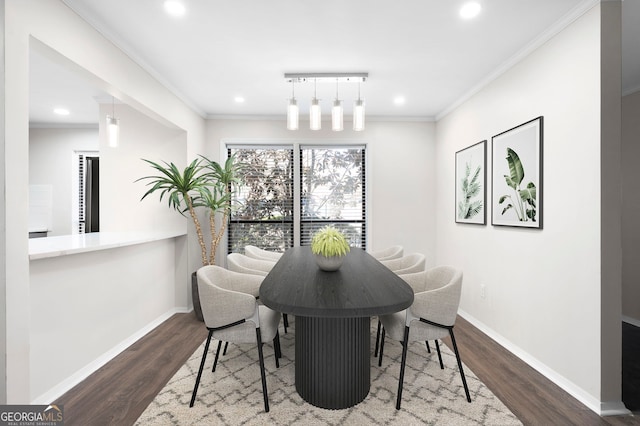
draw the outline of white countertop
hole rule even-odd
[[[104,232],[37,238],[29,239],[29,259],[34,260],[68,255],[80,253],[114,248],[139,244],[186,235],[184,232],[177,232]]]

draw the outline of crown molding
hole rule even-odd
[[[99,130],[99,123],[57,123],[35,122],[29,122],[29,128],[38,129],[92,129]]]
[[[82,20],[86,22],[96,31],[119,49],[130,59],[156,80],[164,87],[181,101],[189,108],[195,112],[203,118],[206,118],[206,112],[199,107],[195,103],[174,86],[153,67],[139,56],[131,46],[121,37],[115,33],[107,29],[97,20],[90,17],[90,13],[83,13],[82,7],[75,7],[69,4],[66,0],[61,1]]]
[[[212,120],[236,120],[259,121],[286,121],[286,115],[249,115],[215,114],[208,114],[205,119]],[[366,122],[436,122],[435,117],[431,116],[372,116],[366,115]],[[310,120],[305,116],[300,118],[300,122],[307,122]],[[331,117],[328,115],[323,116],[323,120],[331,121]],[[344,122],[352,122],[350,118],[345,117]]]
[[[435,116],[435,120],[438,121],[456,109],[509,70],[519,63],[544,44],[562,31],[594,7],[604,1],[621,1],[619,0],[584,0],[571,10],[545,31],[539,35],[496,69],[440,113]]]

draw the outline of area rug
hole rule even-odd
[[[501,426],[522,424],[509,410],[475,375],[468,367],[464,367],[472,402],[466,401],[454,354],[445,344],[440,344],[445,370],[440,368],[433,343],[432,353],[428,353],[424,344],[412,343],[408,351],[401,411],[395,409],[402,346],[397,342],[387,339],[382,367],[378,367],[376,357],[371,359],[371,389],[365,400],[352,408],[341,410],[329,410],[315,407],[305,402],[295,391],[294,347],[295,323],[291,317],[287,335],[281,330],[282,356],[279,369],[275,368],[273,344],[264,344],[265,363],[270,412],[265,414],[256,345],[230,345],[226,355],[221,355],[215,372],[211,372],[217,341],[212,341],[194,407],[190,408],[189,404],[204,347],[204,342],[166,385],[137,421],[137,425],[388,425],[480,425]],[[372,319],[372,348],[374,348],[376,319]]]

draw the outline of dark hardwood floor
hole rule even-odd
[[[193,313],[175,315],[126,350],[113,360],[54,402],[64,405],[65,425],[114,425],[123,426],[133,424],[157,394],[206,337],[206,330],[203,323],[196,320]],[[624,416],[600,417],[474,327],[460,316],[455,327],[456,338],[463,362],[500,398],[525,425],[640,425],[640,416]],[[635,372],[639,369],[637,362],[639,339],[633,349],[636,355]],[[627,368],[632,359],[625,355],[623,362]],[[631,382],[626,380],[624,386],[630,389]]]
[[[133,424],[168,381],[186,361],[207,336],[207,331],[203,322],[198,321],[193,313],[188,314],[176,314],[124,351],[111,361],[59,398],[55,403],[64,405],[65,426],[75,425],[82,426],[113,425],[124,426]]]

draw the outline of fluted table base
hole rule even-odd
[[[352,318],[329,318],[296,316],[295,339],[295,376],[296,390],[304,400],[315,406],[328,409],[344,409],[355,405],[364,400],[370,389],[370,317]]]

